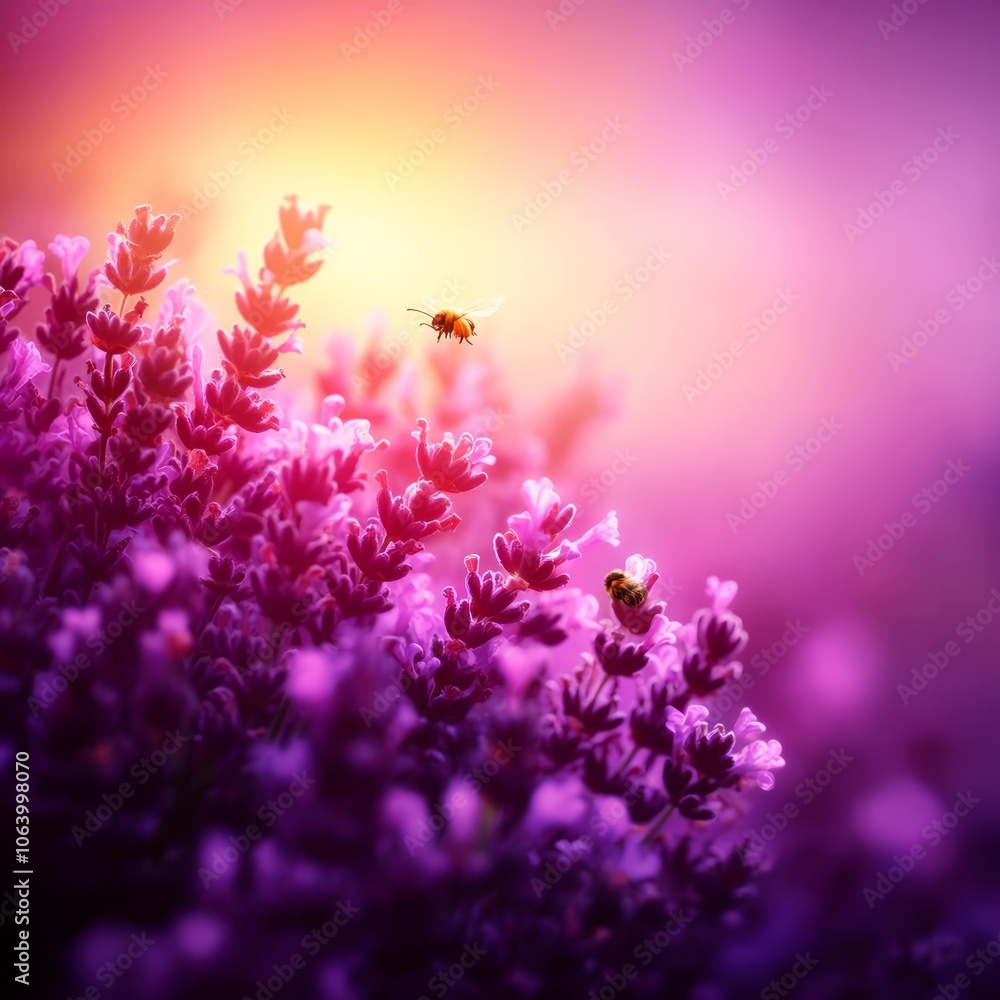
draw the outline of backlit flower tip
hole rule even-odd
[[[398,539],[420,539],[436,532],[454,530],[461,521],[457,514],[449,513],[451,502],[447,495],[437,491],[432,483],[426,480],[421,480],[408,486],[403,496],[394,496],[388,486],[388,475],[383,469],[374,476],[381,488],[376,500],[376,511],[388,537]]]
[[[10,269],[18,275],[16,281],[9,281],[6,266],[0,271],[0,285],[12,288],[22,300],[30,289],[42,283],[45,258],[45,253],[38,248],[35,240],[28,240],[18,244],[8,240],[7,245],[11,248]]]
[[[404,561],[408,556],[422,548],[420,544],[412,540],[405,542],[390,541],[383,550],[384,537],[376,522],[368,525],[363,531],[357,521],[350,521],[347,548],[352,558],[364,576],[370,579],[387,582],[399,580],[408,574],[413,568]]]
[[[269,430],[275,430],[280,426],[277,407],[273,402],[261,399],[255,391],[242,389],[236,381],[230,377],[223,378],[222,371],[214,371],[211,379],[204,387],[206,403],[220,419],[234,423],[246,430],[255,433],[259,433]]]
[[[674,646],[678,643],[679,636],[683,627],[680,622],[670,620],[666,614],[657,613],[653,618],[647,631],[639,644],[644,651],[649,652],[656,647],[665,645]],[[660,654],[665,651],[659,650]]]
[[[619,526],[616,511],[612,510],[607,513],[599,522],[574,541],[565,539],[560,542],[559,550],[562,554],[560,560],[571,560],[580,556],[586,549],[599,544],[607,544],[616,548],[620,543]]]
[[[472,555],[466,558],[467,575],[466,586],[470,599],[470,609],[473,617],[479,619],[489,619],[500,624],[511,624],[522,621],[531,606],[527,602],[514,603],[519,593],[518,589],[507,588],[502,574],[492,571],[479,572],[479,556]]]
[[[733,773],[738,774],[747,780],[756,784],[763,790],[767,791],[773,788],[775,781],[772,771],[785,766],[786,762],[781,755],[782,747],[779,741],[772,739],[767,741],[761,740],[755,741],[737,755]]]
[[[555,537],[569,526],[576,512],[576,507],[572,504],[563,505],[550,480],[544,477],[539,480],[526,480],[520,491],[528,510],[508,518],[508,527],[513,530],[524,545],[541,552],[551,547]]]
[[[48,249],[52,254],[60,259],[62,266],[64,282],[68,284],[76,277],[81,261],[90,247],[90,242],[84,236],[69,237],[61,234],[56,236],[53,242],[49,244]]]
[[[320,422],[312,424],[296,421],[292,428],[296,451],[301,450],[306,461],[314,466],[327,467],[332,463],[334,480],[338,493],[345,494],[364,487],[364,473],[360,471],[361,460],[365,454],[387,448],[389,443],[387,439],[376,440],[370,434],[370,421],[356,418],[344,421],[340,416],[345,404],[344,397],[330,394],[323,401]]]
[[[94,345],[100,350],[110,354],[122,354],[132,349],[139,341],[144,331],[141,326],[133,326],[131,322],[118,316],[109,305],[97,313],[88,312],[86,319]]]
[[[509,585],[515,588],[547,591],[557,589],[566,585],[569,581],[569,575],[555,572],[559,564],[535,550],[527,548],[518,537],[515,531],[510,530],[502,534],[498,533],[494,538],[494,548],[499,564],[513,579]]]
[[[725,613],[738,592],[738,585],[734,580],[722,581],[718,576],[710,576],[707,581],[706,593],[712,600],[712,612],[718,615]]]
[[[289,196],[287,205],[279,209],[280,231],[264,248],[264,268],[260,274],[266,283],[274,283],[282,287],[307,280],[317,272],[322,262],[321,254],[334,245],[323,237],[321,228],[329,206],[324,205],[315,210],[303,212],[298,208],[296,196]]]
[[[759,721],[751,709],[744,707],[733,727],[733,732],[736,739],[736,749],[742,749],[757,739],[758,735],[766,730],[766,726]]]
[[[709,729],[706,709],[699,705],[690,706],[683,719],[675,708],[668,708],[668,724],[674,729],[678,744],[683,746],[693,765],[705,776],[731,785],[733,778],[741,778],[754,783],[764,790],[770,790],[774,784],[773,770],[784,766],[785,762],[781,755],[781,744],[775,740],[756,739],[757,735],[765,729],[750,709],[744,707],[733,730],[728,732],[721,723]]]
[[[488,438],[475,438],[468,432],[462,434],[456,442],[451,432],[445,432],[441,442],[428,444],[428,421],[420,417],[417,421],[418,430],[411,433],[417,441],[416,458],[421,477],[434,483],[437,489],[451,493],[467,492],[485,483],[488,477],[486,473],[475,466],[493,464],[496,458],[489,453],[493,442]]]
[[[217,336],[223,356],[222,360],[223,368],[231,376],[244,388],[267,388],[273,386],[284,377],[283,371],[269,367],[278,359],[278,352],[257,330],[247,330],[234,325],[231,335],[227,336],[222,330],[217,331]]]
[[[626,559],[625,568],[626,574],[640,579],[649,591],[660,578],[655,561],[644,557],[640,554],[634,554]]]
[[[0,422],[5,422],[13,419],[29,404],[37,393],[31,380],[40,374],[50,370],[50,366],[43,361],[36,345],[14,338],[7,353],[8,365],[7,373],[0,383]]]
[[[137,260],[133,254],[127,239],[113,232],[108,238],[109,243],[108,258],[101,270],[111,285],[126,296],[137,295],[157,287],[166,276],[166,267],[158,267],[152,262]]]
[[[308,280],[317,272],[322,262],[321,258],[313,255],[315,251],[302,249],[293,251],[288,250],[276,235],[265,246],[263,254],[264,266],[261,271],[261,278],[264,284],[274,284],[282,288]]]
[[[444,616],[445,627],[450,638],[470,649],[479,647],[502,634],[503,629],[499,623],[490,620],[474,617],[469,599],[459,600],[455,588],[448,586],[443,591],[446,601]]]
[[[195,295],[196,290],[187,278],[181,278],[162,290],[160,304],[154,323],[154,327],[168,327],[176,322],[180,327],[184,344],[193,344],[203,337],[209,335],[217,326],[207,307]]]
[[[300,320],[295,319],[300,307],[275,291],[273,284],[265,283],[258,286],[251,281],[245,253],[240,250],[236,266],[224,269],[223,273],[234,274],[240,281],[244,290],[234,293],[238,310],[246,322],[265,337],[287,336],[286,341],[276,349],[281,353],[293,351],[301,354],[302,342],[295,337],[295,332],[306,325]]]
[[[699,704],[690,704],[684,713],[673,706],[668,706],[666,713],[666,720],[667,724],[674,734],[676,744],[683,744],[690,734],[707,722],[710,713],[706,706]]]
[[[123,220],[118,223],[116,233],[125,240],[132,255],[138,264],[151,262],[159,258],[172,241],[176,224],[180,221],[181,217],[177,212],[169,216],[161,215],[154,216],[150,205],[140,205],[135,210],[135,217],[126,228]]]
[[[766,728],[749,708],[743,708],[739,717],[733,728],[734,744],[733,753],[735,760],[733,772],[757,784],[762,790],[770,790],[774,784],[774,777],[772,771],[785,766],[785,761],[781,755],[782,749],[780,742],[774,739],[766,740],[757,738],[758,734],[764,732]]]
[[[296,195],[286,196],[287,205],[279,207],[279,218],[281,233],[289,250],[298,250],[306,246],[312,250],[317,249],[314,242],[306,240],[311,231],[321,231],[330,206],[324,204],[304,212],[299,208]]]

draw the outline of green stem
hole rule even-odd
[[[619,776],[632,761],[638,753],[640,748],[638,746],[634,746],[632,750],[628,754],[622,761],[611,776],[611,780]]]
[[[113,377],[113,354],[109,351],[106,355],[104,372],[105,388],[105,394],[104,403],[106,415],[110,413],[111,405],[111,384]],[[102,431],[100,449],[100,469],[102,473],[105,468],[107,445],[110,434],[108,430]]]
[[[602,690],[609,679],[609,675],[605,673],[597,688],[593,697],[587,707],[588,710],[594,707]]]
[[[660,814],[642,840],[643,845],[649,844],[664,825],[674,811],[675,807],[672,803]]]
[[[218,591],[215,595],[205,620],[199,628],[195,637],[196,642],[200,642],[205,631],[214,619],[219,609],[224,598],[224,594]]]
[[[70,535],[70,528],[68,524],[64,530],[55,555],[45,580],[43,587],[43,594],[48,595],[55,595],[55,586]]]
[[[59,367],[61,359],[57,354],[53,365],[48,392],[48,398],[53,399],[56,381],[56,377]]]

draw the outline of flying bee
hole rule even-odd
[[[471,337],[475,335],[475,324],[472,320],[483,318],[493,314],[503,301],[503,296],[488,296],[476,300],[460,312],[455,310],[443,308],[432,314],[423,310],[411,308],[407,310],[417,312],[429,317],[432,322],[419,324],[428,326],[438,332],[437,342],[443,336],[447,338],[454,337],[459,340],[471,344]]]
[[[621,570],[613,570],[605,577],[604,586],[611,597],[629,607],[638,607],[645,601],[648,593],[645,585],[638,578],[630,576]]]

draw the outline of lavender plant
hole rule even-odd
[[[326,394],[315,414],[296,400],[279,407],[283,362],[302,351],[298,310],[288,292],[324,266],[326,206],[306,212],[290,197],[255,279],[240,256],[235,325],[217,332],[218,366],[206,369],[206,314],[183,279],[148,303],[167,275],[162,259],[179,220],[142,206],[110,236],[106,263],[84,280],[78,272],[89,241],[59,235],[48,247],[62,274],[45,273],[46,256],[32,241],[0,247],[0,346],[8,367],[0,386],[0,647],[4,749],[32,755],[34,868],[45,873],[36,901],[52,987],[76,997],[100,988],[105,962],[119,998],[452,997],[689,996],[704,981],[726,929],[751,915],[753,868],[739,858],[744,793],[772,786],[782,750],[747,707],[730,720],[713,705],[748,638],[731,605],[737,585],[710,577],[707,604],[683,624],[669,617],[654,561],[635,554],[624,565],[649,594],[638,608],[596,599],[591,579],[571,581],[572,564],[589,549],[619,546],[616,513],[578,531],[578,511],[514,449],[496,456],[491,438],[457,426],[488,426],[503,405],[475,362],[436,353],[436,381],[426,399],[379,344],[334,338],[318,383]],[[33,336],[12,324],[30,299],[49,297]],[[152,942],[123,970],[113,960],[129,934]],[[511,483],[520,476],[523,511],[510,507]],[[575,417],[580,423],[600,406],[592,398]]]

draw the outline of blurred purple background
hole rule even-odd
[[[757,831],[790,801],[800,809],[768,847],[775,864],[763,883],[764,925],[731,959],[753,996],[809,949],[821,964],[796,986],[796,997],[853,996],[851,982],[890,982],[892,950],[922,949],[940,932],[954,933],[956,965],[1000,933],[996,714],[1000,701],[1000,531],[997,527],[1000,281],[997,178],[999,8],[986,0],[822,3],[753,0],[561,4],[551,0],[470,6],[433,0],[408,5],[361,54],[344,53],[372,3],[279,5],[250,0],[222,11],[205,0],[146,6],[70,3],[2,60],[7,123],[2,231],[44,244],[58,231],[87,235],[95,267],[109,226],[146,200],[163,212],[185,204],[273,106],[292,106],[296,123],[198,216],[184,220],[173,248],[209,306],[221,310],[232,286],[216,265],[272,227],[273,206],[292,189],[307,203],[329,201],[338,257],[301,299],[314,349],[331,326],[362,328],[373,309],[386,309],[389,328],[404,329],[405,307],[453,277],[474,297],[502,291],[508,301],[476,348],[512,382],[514,412],[529,412],[581,369],[595,374],[614,406],[563,463],[555,485],[589,514],[618,509],[625,555],[638,550],[658,560],[681,616],[699,605],[706,571],[741,582],[738,609],[751,633],[745,698],[783,744],[788,765],[750,820]],[[60,180],[52,165],[153,62],[171,74],[82,164]],[[398,189],[386,177],[452,105],[492,72],[500,88]],[[863,895],[915,843],[928,851],[884,900]],[[933,846],[924,829],[949,812],[962,792],[982,800]],[[580,168],[571,157],[618,115],[628,125]],[[853,760],[812,798],[798,789],[841,750]],[[959,652],[918,691],[911,676],[952,641]],[[22,0],[5,5],[4,30],[12,33],[39,5]],[[972,977],[968,996],[995,996],[996,973]],[[670,255],[646,280],[638,271],[653,247]],[[301,358],[287,374],[312,389],[311,366]],[[564,169],[572,178],[549,204],[543,194]],[[594,580],[608,567],[587,561]]]

